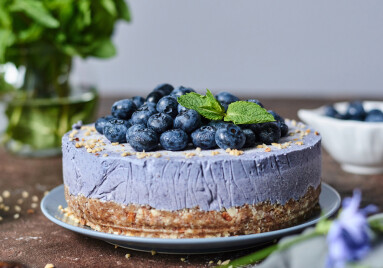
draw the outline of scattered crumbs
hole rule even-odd
[[[14,209],[16,212],[20,212],[21,211],[21,207],[17,205],[16,206],[15,204]]]
[[[63,209],[62,205],[60,205],[59,204],[58,209],[62,211]]]
[[[84,136],[90,136],[91,135],[90,131],[86,131],[84,134]]]
[[[303,141],[298,141],[294,143],[297,145],[303,145],[304,144]]]
[[[194,150],[197,152],[201,152],[201,148],[199,147],[198,147]]]
[[[46,264],[44,268],[55,268],[55,266],[53,264],[49,263],[50,264]]]
[[[104,157],[107,157],[109,155],[105,153],[106,154],[101,155]]]
[[[131,155],[129,152],[125,152],[121,153],[121,156],[124,157]]]
[[[227,260],[225,260],[225,261],[220,264],[222,265],[228,265],[229,264],[231,260],[229,259]]]
[[[31,206],[31,208],[37,208],[38,206],[38,204],[36,203],[32,203]]]
[[[80,148],[83,147],[83,143],[82,142],[78,143],[80,142],[76,142],[75,146],[76,148]]]
[[[235,156],[239,156],[243,154],[244,152],[240,150],[227,148],[225,151],[229,154]]]
[[[287,135],[292,136],[296,135],[295,134],[294,132],[291,132]]]
[[[6,191],[3,191],[2,196],[5,198],[9,198],[11,194],[10,193],[8,190],[4,190]]]
[[[299,123],[299,127],[301,128],[305,128],[307,126],[305,124],[301,123]]]
[[[222,261],[220,260],[218,260],[217,265],[221,265],[222,263]]]
[[[218,151],[212,151],[211,154],[213,156],[220,154]]]
[[[320,132],[316,131],[313,133],[318,136],[320,134],[318,133]]]
[[[74,138],[74,136],[79,132],[77,130],[73,130],[69,135],[70,138]]]
[[[114,245],[115,247],[116,250],[118,247],[118,245]]]
[[[294,128],[297,124],[296,120],[292,120],[291,123],[293,127],[294,125]]]
[[[185,157],[187,158],[191,158],[197,154],[193,153],[185,153]]]
[[[263,145],[257,145],[256,148],[261,149],[259,148],[264,148]]]
[[[307,129],[305,132],[305,133],[307,136],[310,132],[311,134],[311,129]]]
[[[298,141],[299,139],[298,138],[294,138],[293,141]]]
[[[282,149],[282,145],[279,143],[272,143],[271,145],[279,149]]]
[[[264,151],[267,152],[271,152],[271,148],[269,147],[267,147],[267,149],[266,147]]]
[[[27,212],[27,214],[33,214],[35,212],[34,209],[28,209]]]
[[[149,154],[144,151],[142,152],[138,152],[137,151],[136,156],[138,159],[142,159],[148,156],[151,156]]]
[[[125,258],[128,259],[131,257],[131,253],[130,255],[129,253],[125,255]]]
[[[157,158],[161,157],[161,153],[157,153],[159,152],[155,153],[154,152],[153,157]]]
[[[215,262],[211,260],[212,261],[209,261],[208,265],[211,265]]]
[[[181,258],[179,259],[183,262],[185,262],[186,259],[185,258]]]
[[[152,250],[151,251],[152,256],[156,255],[158,253],[156,251]]]
[[[119,142],[114,142],[110,144],[114,146],[119,145]]]
[[[22,194],[23,199],[24,198],[28,198],[29,197],[29,193],[27,191],[23,191]]]
[[[20,198],[21,199],[19,199],[15,202],[20,205],[24,202],[24,200]]]
[[[15,214],[14,214],[13,218],[16,219],[18,219],[20,216],[21,215],[17,213]]]
[[[88,148],[87,151],[88,153],[92,153],[92,149],[90,148]]]

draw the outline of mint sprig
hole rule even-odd
[[[263,108],[256,103],[241,101],[234,102],[229,105],[226,114],[224,109],[221,104],[217,101],[212,93],[207,89],[206,96],[201,95],[194,92],[183,95],[177,98],[179,104],[189,109],[195,110],[200,114],[206,118],[212,120],[219,120],[230,121],[236,124],[250,124],[263,123],[275,121],[274,117],[270,114]]]

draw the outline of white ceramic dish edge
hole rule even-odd
[[[362,174],[376,174],[383,173],[383,123],[361,122],[359,121],[335,119],[324,115],[324,105],[322,107],[310,110],[306,109],[302,109],[298,111],[299,118],[307,124],[319,131],[322,137],[322,143],[324,147],[336,161],[340,163],[343,170],[353,173]],[[373,101],[364,101],[363,104],[366,110],[377,109],[383,110],[383,102]],[[348,102],[339,102],[334,105],[338,111],[343,112],[347,109]]]

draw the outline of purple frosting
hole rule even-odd
[[[275,203],[284,204],[292,198],[296,200],[302,197],[310,186],[315,188],[320,184],[321,176],[321,136],[310,133],[302,138],[304,145],[297,145],[294,140],[300,137],[300,133],[281,139],[280,143],[292,141],[289,147],[282,149],[270,145],[272,152],[265,152],[265,148],[252,148],[244,151],[243,155],[233,156],[220,149],[202,151],[192,158],[186,158],[185,153],[197,152],[193,149],[188,151],[178,152],[159,151],[163,156],[158,158],[152,157],[139,159],[134,155],[123,157],[120,150],[127,152],[135,152],[128,144],[120,145],[112,145],[100,134],[94,133],[90,136],[84,136],[84,130],[80,130],[76,137],[88,139],[103,139],[106,145],[104,150],[97,156],[83,148],[75,148],[76,141],[70,141],[68,132],[63,138],[63,168],[64,182],[71,194],[100,199],[106,201],[114,201],[121,204],[133,204],[148,205],[156,209],[171,210],[198,207],[202,210],[209,211],[268,201]],[[304,128],[295,128],[290,125],[290,131],[301,130],[304,134]],[[221,153],[212,157],[210,151],[217,151]],[[108,157],[101,157],[106,153]]]

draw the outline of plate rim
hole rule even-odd
[[[53,189],[41,200],[40,207],[45,217],[54,223],[64,228],[80,234],[88,236],[102,240],[126,242],[144,244],[150,243],[153,246],[166,244],[170,246],[179,245],[197,245],[203,243],[203,244],[207,243],[212,244],[230,242],[244,242],[258,238],[259,239],[270,237],[281,237],[287,234],[297,232],[315,224],[324,218],[332,216],[339,208],[341,203],[341,198],[338,192],[333,187],[326,183],[322,182],[322,187],[321,196],[325,190],[333,196],[336,200],[328,211],[322,215],[298,225],[282,229],[262,233],[224,237],[202,238],[165,238],[145,237],[129,236],[107,233],[72,225],[58,219],[49,213],[47,206],[48,200],[54,196],[58,192],[64,193],[64,185],[62,184]]]

